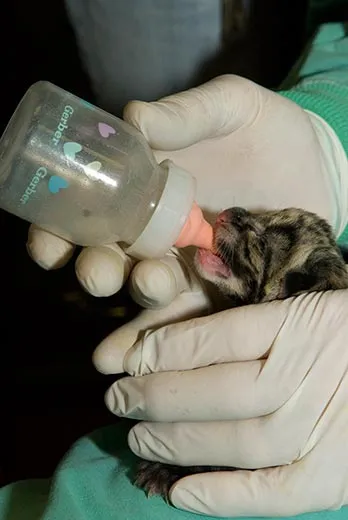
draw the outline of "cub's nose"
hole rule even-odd
[[[228,216],[229,212],[230,211],[226,210],[222,212],[218,215],[218,216],[216,220],[217,223],[220,224],[227,223],[229,221],[229,217]]]
[[[234,207],[225,210],[219,214],[217,218],[217,222],[218,224],[229,223],[241,223],[247,215],[249,213],[244,208],[238,207]]]

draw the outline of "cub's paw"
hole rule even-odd
[[[177,466],[160,463],[158,462],[142,461],[138,465],[134,482],[136,486],[144,490],[148,496],[159,495],[166,499],[168,501],[169,492],[172,485],[181,478],[189,473],[189,471],[185,472],[185,468]]]

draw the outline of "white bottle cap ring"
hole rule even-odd
[[[194,202],[196,183],[195,178],[190,174],[176,165],[171,160],[166,160],[161,163],[161,167],[168,169],[168,177],[162,195],[154,212],[150,220],[141,234],[133,244],[125,250],[126,254],[140,259],[151,258],[159,258],[165,255],[174,244],[178,238],[189,215]]]

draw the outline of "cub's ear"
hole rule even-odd
[[[348,288],[348,269],[338,249],[327,247],[318,247],[310,253],[305,262],[303,267],[289,272],[285,277],[284,282],[283,293],[285,298],[305,292],[315,292]]]

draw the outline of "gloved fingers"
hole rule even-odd
[[[194,291],[201,288],[201,283],[185,261],[183,255],[179,256],[176,252],[173,251],[161,259],[144,260],[138,263],[134,268],[129,278],[129,285],[130,293],[135,302],[146,308],[153,309],[159,309],[168,306],[180,293],[190,290]]]
[[[163,327],[154,331],[147,331],[128,352],[123,364],[124,371],[134,376],[138,376],[163,371],[188,371],[217,364],[257,360],[269,356],[257,381],[267,381],[274,388],[285,385],[289,379],[292,385],[298,386],[307,372],[316,361],[320,351],[324,351],[335,338],[339,345],[344,331],[348,294],[348,290],[305,294],[291,299],[241,307]],[[317,341],[311,340],[314,334]]]
[[[104,297],[109,296],[117,292],[125,282],[134,263],[117,244],[112,244],[104,246],[84,248],[77,259],[75,268],[77,277],[80,283],[85,290],[94,296]],[[27,247],[28,252],[32,259],[39,265],[47,270],[60,268],[65,265],[71,258],[75,250],[75,246],[63,239],[33,225],[29,228]]]
[[[93,354],[93,362],[97,370],[105,374],[116,374],[125,372],[124,360],[128,351],[145,332],[147,329],[155,329],[170,324],[178,322],[208,313],[212,311],[211,302],[208,296],[202,288],[192,291],[185,291],[178,295],[168,306],[161,309],[154,310],[148,309],[141,311],[137,317],[125,325],[117,329],[101,342]]]
[[[115,243],[108,245],[96,247],[89,247],[84,249],[77,259],[75,268],[77,277],[80,283],[85,290],[94,296],[99,297],[105,297],[110,296],[118,292],[125,282],[134,263],[134,261],[126,255],[124,251]]]
[[[143,375],[156,372],[181,370],[185,371],[214,364],[252,360],[265,356],[284,325],[292,300],[287,300],[283,302],[275,302],[259,305],[252,305],[224,311],[213,315],[198,318],[167,326],[154,331],[147,331],[127,354],[123,364],[124,371],[132,375]]]
[[[299,447],[304,439],[297,439],[295,428],[285,432],[277,426],[272,415],[268,417],[236,421],[191,422],[183,423],[140,422],[131,429],[128,436],[128,443],[131,450],[142,459],[183,466],[193,466],[197,465],[235,467],[246,469],[253,469],[277,466],[291,463],[297,458]]]
[[[216,78],[201,86],[176,94],[164,98],[156,102],[148,103],[137,101],[131,101],[124,109],[124,119],[141,131],[153,149],[168,151],[185,148],[202,140],[226,135],[251,122],[257,117],[261,108],[262,96],[267,96],[269,92],[251,81],[234,75],[225,75]]]
[[[139,420],[166,422],[199,421],[217,421],[246,419],[265,415],[271,413],[283,405],[296,389],[298,378],[284,379],[283,374],[275,374],[270,382],[262,376],[264,360],[240,363],[224,363],[194,370],[181,372],[177,371],[165,372],[138,377],[125,377],[115,382],[107,391],[105,397],[105,402],[110,411],[118,416]],[[278,390],[270,392],[270,387]]]
[[[71,258],[75,250],[75,246],[67,241],[40,228],[32,224],[29,228],[27,246],[27,250],[31,258],[41,267],[47,270],[57,269],[64,266]]]
[[[145,459],[180,465],[212,465],[233,466],[247,469],[288,464],[303,458],[319,445],[325,451],[323,440],[327,435],[329,425],[335,423],[334,443],[342,443],[346,413],[339,423],[336,410],[345,410],[348,379],[346,375],[346,362],[338,368],[326,358],[312,372],[314,376],[308,375],[298,387],[286,399],[288,383],[265,387],[254,384],[247,388],[239,381],[238,364],[230,369],[230,383],[222,373],[221,382],[216,376],[212,385],[210,377],[212,368],[203,369],[205,378],[197,383],[193,372],[191,394],[187,391],[185,401],[180,394],[177,401],[176,379],[173,373],[161,374],[168,377],[168,389],[161,382],[157,375],[138,378],[133,389],[146,397],[142,401],[134,392],[124,392],[127,381],[126,377],[111,395],[108,405],[118,403],[117,410],[129,410],[138,418],[156,422],[141,422],[134,426],[129,435],[129,445],[135,454]],[[247,368],[251,375],[257,370],[257,362],[249,362]],[[163,401],[176,411],[166,412]],[[158,398],[155,394],[156,390],[165,395]],[[185,377],[182,373],[183,388],[185,393]],[[117,389],[124,390],[119,399]],[[209,386],[211,397],[204,386]],[[330,376],[325,375],[330,366]],[[148,386],[146,378],[151,378]]]
[[[148,333],[131,349],[123,350],[118,359],[119,372],[125,371],[136,377],[126,377],[113,384],[106,394],[106,403],[110,410],[117,415],[139,420],[179,422],[186,421],[188,412],[191,421],[225,420],[257,417],[273,412],[287,402],[291,402],[290,397],[313,400],[313,393],[317,395],[318,406],[327,403],[335,390],[330,379],[322,381],[332,363],[332,356],[329,347],[333,340],[339,345],[344,342],[346,310],[339,307],[348,291],[330,293],[312,293],[281,302],[244,307],[170,326]],[[346,365],[343,357],[342,362],[337,368],[337,378],[341,377]],[[329,322],[323,323],[313,318],[323,313]],[[113,338],[109,347],[115,356],[117,345]],[[311,340],[315,330],[316,341]],[[314,364],[316,377],[312,377]],[[151,341],[156,336],[162,340]],[[146,348],[148,341],[151,348]]]
[[[320,503],[325,501],[319,496],[312,496],[319,491],[310,489],[316,473],[307,474],[304,460],[293,465],[270,468],[253,471],[241,470],[229,472],[214,472],[189,476],[180,480],[172,486],[170,493],[170,500],[175,507],[195,513],[221,517],[236,518],[245,517],[292,517],[300,513],[313,511],[313,503],[317,503],[315,510],[320,509]],[[322,493],[323,498],[326,493]]]

